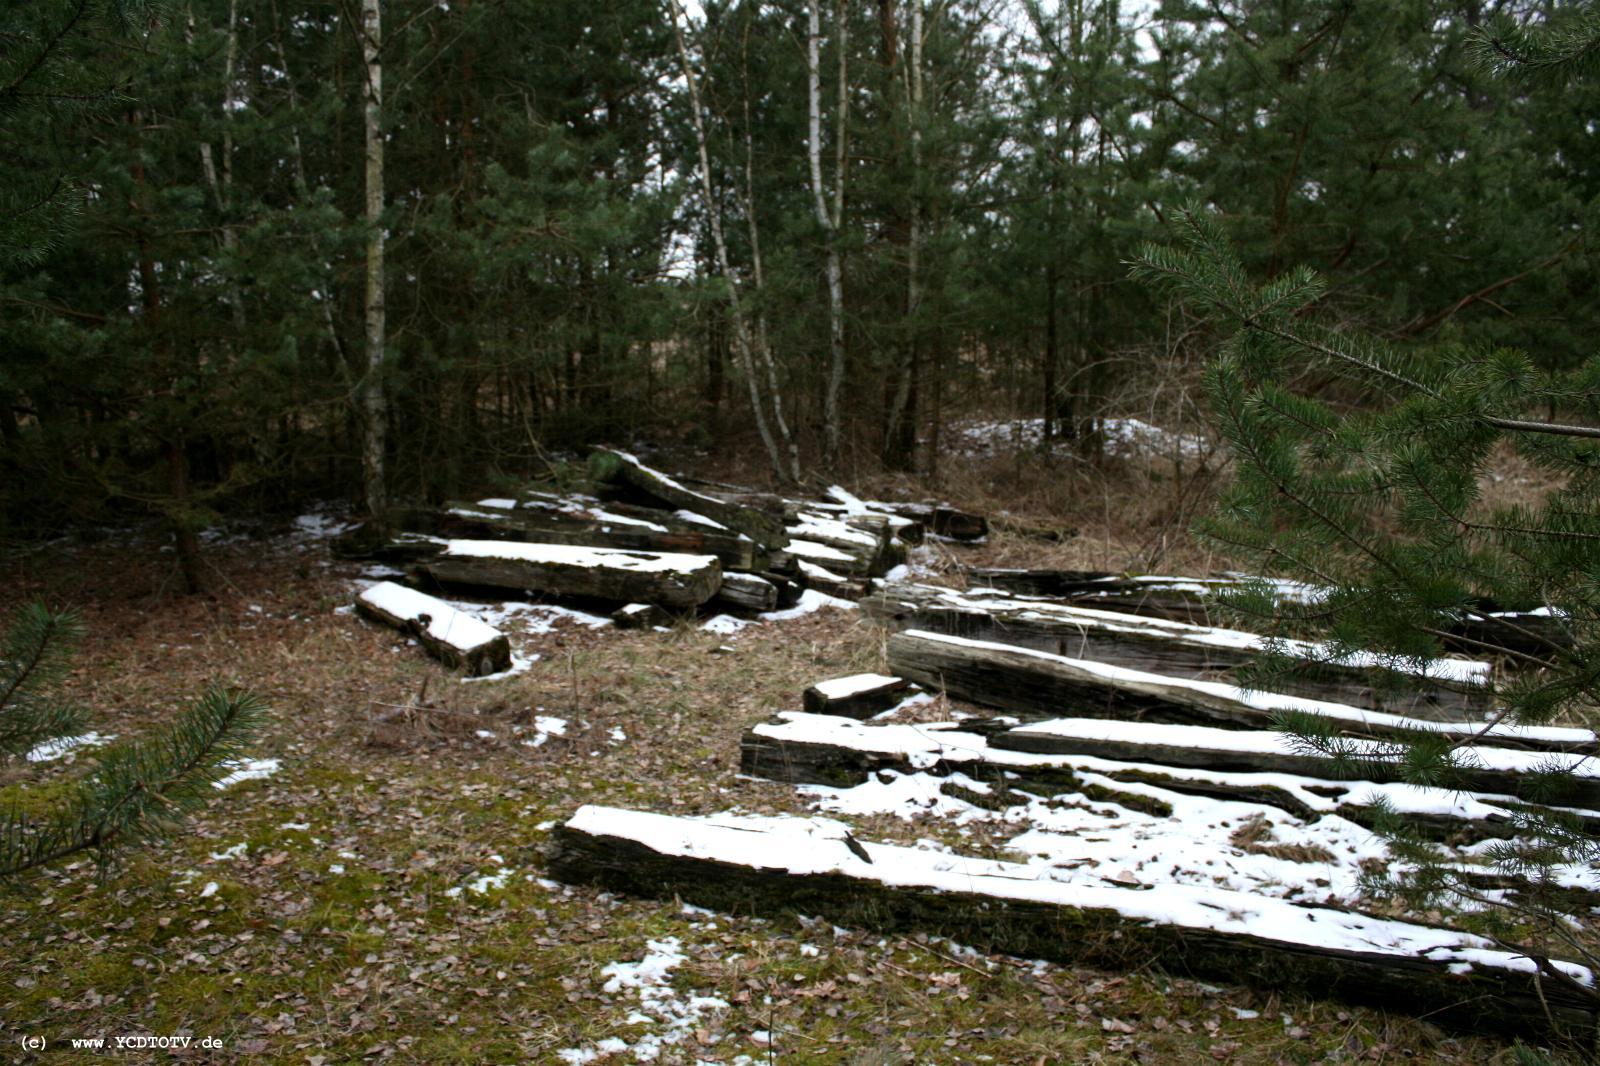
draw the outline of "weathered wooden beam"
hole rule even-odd
[[[808,586],[837,597],[854,601],[862,600],[870,592],[871,583],[870,579],[855,579],[836,573],[827,567],[802,559],[799,563],[800,572],[805,576]]]
[[[818,784],[841,788],[858,786],[881,772],[924,773],[941,777],[955,773],[1048,797],[1086,789],[1070,757],[1033,754],[991,747],[985,737],[967,730],[969,723],[867,724],[851,716],[809,711],[805,713],[783,712],[746,730],[741,739],[741,774],[794,784]],[[1150,775],[1128,779],[1174,792],[1208,795],[1274,806],[1306,821],[1332,810],[1333,801],[1313,792],[1295,792],[1242,775],[1196,774],[1193,788],[1186,788],[1183,771],[1163,776],[1155,768],[1094,765],[1095,772],[1108,777],[1125,772]],[[1307,780],[1311,788],[1323,783]]]
[[[1068,597],[1076,594],[1103,590],[1107,581],[1116,579],[1117,575],[1103,571],[1001,568],[967,568],[962,571],[972,588],[991,588],[1013,594],[1046,597]]]
[[[395,628],[414,637],[423,648],[450,667],[464,669],[474,677],[492,674],[511,668],[511,651],[507,637],[486,623],[424,593],[385,580],[357,594],[355,609],[365,617]]]
[[[663,608],[654,604],[630,603],[618,608],[609,615],[613,623],[618,629],[649,629],[656,626],[669,624],[671,617]]]
[[[846,578],[865,580],[871,573],[871,560],[859,554],[830,545],[802,538],[791,538],[786,550],[801,562],[820,567]]]
[[[831,679],[810,686],[803,692],[803,706],[808,713],[859,719],[865,719],[895,706],[905,698],[909,683],[901,678],[873,673]]]
[[[972,595],[930,584],[880,583],[861,602],[866,615],[893,630],[910,628],[1011,645],[1183,678],[1230,682],[1269,647],[1267,639],[1257,634],[1086,608],[1061,603]],[[1331,663],[1316,644],[1282,639],[1271,646],[1281,655],[1299,658],[1304,666],[1274,679],[1274,688],[1289,694],[1427,718],[1477,719],[1490,709],[1489,663],[1446,658],[1425,664],[1420,673],[1397,669],[1391,673],[1376,656],[1347,656]]]
[[[626,603],[641,602],[673,607],[693,607],[712,598],[721,586],[721,568],[715,556],[625,551],[554,544],[529,544],[504,541],[452,540],[441,553],[420,567],[423,574],[440,583],[532,591],[556,595],[585,597]]]
[[[1222,617],[1218,594],[1241,585],[1239,578],[1194,578],[1146,575],[1129,577],[1108,575],[1096,580],[1087,575],[1080,587],[1065,588],[1059,593],[1037,593],[1043,595],[1060,595],[1075,604],[1106,610],[1204,624]],[[1446,649],[1477,656],[1495,656],[1506,651],[1542,656],[1572,645],[1573,637],[1560,615],[1549,610],[1504,611],[1495,604],[1479,601],[1467,612],[1440,620],[1441,642]],[[987,582],[995,587],[1020,591],[1029,578],[1000,576]],[[1314,595],[1316,590],[1291,582],[1281,582],[1285,593],[1296,596]]]
[[[1302,753],[1284,733],[1090,718],[1062,718],[1024,725],[989,738],[992,748],[1041,754],[1086,755],[1104,759],[1226,771],[1314,776],[1328,772],[1329,760],[1318,755]],[[1521,797],[1534,785],[1529,779],[1539,768],[1558,765],[1571,772],[1559,779],[1538,782],[1540,800],[1600,812],[1600,771],[1589,757],[1475,746],[1466,749],[1444,784],[1457,789]],[[1377,782],[1401,781],[1400,766],[1390,760],[1398,751],[1378,743],[1373,758],[1362,762],[1363,775]]]
[[[885,525],[874,530],[862,529],[841,520],[806,512],[786,527],[791,538],[789,550],[796,555],[857,577],[867,577],[885,573],[900,556]]]
[[[925,529],[922,521],[895,512],[888,503],[868,503],[836,484],[827,490],[831,504],[813,504],[813,508],[822,507],[837,515],[844,520],[854,522],[882,518],[888,521],[891,534],[904,545],[915,545],[923,543],[925,536]]]
[[[1600,752],[1600,740],[1591,730],[1554,727],[1489,726],[1479,721],[1446,722],[1398,715],[1279,693],[1247,691],[1224,683],[1167,676],[1004,644],[911,630],[892,635],[887,644],[888,668],[928,689],[1026,717],[1047,718],[1071,715],[1243,729],[1270,729],[1278,712],[1303,712],[1322,716],[1343,735],[1390,740],[1424,731],[1462,741],[1482,737],[1499,746],[1554,752]]]
[[[453,539],[496,539],[630,550],[715,555],[726,570],[748,570],[757,563],[757,546],[747,537],[732,531],[697,525],[671,513],[644,511],[652,517],[642,518],[594,503],[568,498],[559,507],[542,500],[526,497],[515,509],[505,510],[474,504],[459,504],[432,515],[425,532]]]
[[[870,510],[890,513],[919,522],[927,533],[961,542],[973,542],[983,540],[988,534],[988,522],[984,516],[964,512],[945,504],[920,504],[877,501],[865,501]]]
[[[797,605],[809,586],[809,578],[796,566],[792,573],[781,573],[770,570],[764,572],[760,575],[775,587],[777,595],[776,605],[778,609],[785,609]]]
[[[1042,878],[1033,866],[846,839],[840,828],[809,819],[683,818],[586,805],[555,830],[550,872],[561,880],[743,913],[802,913],[885,932],[919,931],[953,937],[977,947],[1076,965],[1161,968],[1167,972],[1346,999],[1424,1014],[1435,1023],[1549,1039],[1552,1035],[1592,1043],[1597,1023],[1591,973],[1571,963],[1551,963],[1553,975],[1539,980],[1527,959],[1500,950],[1484,937],[1200,886],[1171,885],[1148,891]]]
[[[741,739],[741,773],[788,783],[853,787],[884,771],[945,776],[954,773],[1047,798],[1072,792],[1138,809],[1142,797],[1123,793],[1111,786],[1086,782],[1085,775],[1153,790],[1158,794],[1190,795],[1273,807],[1307,823],[1333,813],[1369,828],[1379,821],[1379,801],[1429,839],[1455,843],[1513,836],[1518,831],[1520,802],[1509,796],[1404,787],[1369,781],[1341,781],[1272,772],[1227,771],[1208,767],[1179,767],[1074,753],[1042,754],[991,745],[990,740],[1004,732],[972,719],[943,723],[870,725],[836,716],[783,712],[748,729]],[[1588,832],[1600,831],[1600,815],[1580,819]]]
[[[396,534],[382,525],[374,523],[366,523],[342,534],[330,541],[330,553],[337,559],[379,561],[400,565],[421,561],[432,556],[442,549],[444,539],[425,532],[404,532]],[[434,524],[427,517],[434,512],[412,510],[399,515],[406,529],[426,530]]]
[[[758,575],[738,573],[724,573],[721,586],[714,600],[738,610],[758,612],[771,611],[778,606],[779,590],[774,583]]]
[[[625,452],[597,449],[589,457],[589,473],[598,482],[624,482],[675,508],[682,508],[703,515],[749,536],[766,548],[782,548],[789,542],[782,520],[755,508],[725,501],[691,489],[669,476],[646,466],[633,456]]]
[[[1484,610],[1458,617],[1450,623],[1446,644],[1475,654],[1497,654],[1498,649],[1546,658],[1559,650],[1572,647],[1574,642],[1573,634],[1562,617],[1552,611],[1492,611]]]
[[[905,560],[906,546],[894,537],[893,529],[886,516],[867,515],[836,518],[806,510],[787,526],[791,539],[788,551],[809,563],[823,567],[848,579],[861,580],[885,574]]]

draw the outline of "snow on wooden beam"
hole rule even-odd
[[[837,573],[826,567],[801,558],[797,563],[799,572],[804,576],[809,587],[813,587],[830,595],[854,601],[858,601],[867,595],[871,580],[854,580]]]
[[[763,547],[782,548],[789,542],[782,520],[751,507],[725,501],[689,488],[670,476],[646,466],[629,453],[598,448],[589,458],[589,473],[598,482],[625,483],[675,508],[681,508],[712,519],[732,529],[746,534]]]
[[[431,517],[431,531],[459,539],[502,539],[618,549],[716,555],[725,569],[750,569],[758,562],[755,542],[733,531],[697,524],[670,513],[652,513],[644,509],[605,508],[596,500],[553,497],[548,499],[529,497],[510,510],[483,505],[455,505]]]
[[[1553,1035],[1592,1041],[1596,1022],[1591,972],[1572,963],[1550,962],[1542,981],[1535,963],[1470,934],[1202,886],[1174,885],[1145,890],[1055,880],[1041,867],[854,840],[843,824],[829,819],[724,815],[686,818],[586,805],[554,831],[553,877],[741,913],[800,913],[889,932],[924,931],[980,947],[1077,965],[1150,968],[1278,990],[1295,990],[1417,1012],[1440,1024],[1548,1039]]]
[[[836,716],[782,711],[770,721],[750,727],[741,739],[741,773],[788,783],[853,787],[884,771],[942,776],[958,773],[1044,796],[1085,791],[1083,776],[1135,786],[1139,795],[1171,804],[1169,793],[1250,803],[1275,808],[1308,823],[1331,813],[1365,826],[1375,824],[1380,804],[1399,813],[1432,840],[1474,840],[1509,837],[1516,831],[1519,802],[1509,796],[1424,788],[1392,782],[1336,781],[1285,772],[1249,772],[1155,764],[1141,759],[1112,759],[1086,754],[1042,754],[994,745],[989,738],[973,730],[973,721],[914,724],[867,724]],[[1137,796],[1130,802],[1112,785],[1095,785],[1098,798],[1143,810]],[[1589,817],[1585,824],[1600,829],[1600,817]]]
[[[442,583],[500,588],[619,601],[651,603],[673,607],[692,607],[711,599],[721,586],[721,568],[716,556],[626,551],[555,544],[533,544],[504,541],[453,540],[421,569],[430,577]]]
[[[865,719],[893,707],[903,699],[909,683],[901,678],[873,673],[830,679],[811,686],[803,692],[803,705],[808,713],[858,719]]]
[[[1268,648],[1268,640],[1258,634],[1047,602],[977,596],[934,585],[898,582],[878,585],[861,603],[867,615],[893,630],[911,628],[1012,645],[1189,679],[1226,680]],[[1460,659],[1438,659],[1423,664],[1419,670],[1402,661],[1387,661],[1370,654],[1347,655],[1331,660],[1324,648],[1304,641],[1280,640],[1273,645],[1278,653],[1302,660],[1306,667],[1274,682],[1285,693],[1428,718],[1477,718],[1489,709],[1490,663]],[[1407,690],[1381,685],[1386,670],[1413,675]]]
[[[881,503],[867,503],[840,486],[830,486],[826,493],[832,502],[827,504],[812,503],[810,508],[838,514],[848,523],[857,525],[861,528],[876,528],[877,523],[886,522],[890,533],[901,543],[910,545],[921,544],[926,536],[922,521],[896,513],[893,505]]]
[[[511,652],[507,637],[486,623],[453,607],[439,599],[386,580],[362,591],[355,601],[356,610],[364,616],[412,635],[430,653],[450,667],[464,669],[473,676],[493,674],[511,668]]]
[[[1458,740],[1484,736],[1500,746],[1559,752],[1600,750],[1600,738],[1587,729],[1521,726],[1470,721],[1445,722],[1393,714],[1287,694],[1246,690],[1224,683],[1173,677],[1020,647],[915,630],[893,634],[886,647],[890,670],[935,691],[1030,717],[1058,717],[1066,714],[1248,729],[1269,729],[1277,711],[1296,711],[1317,714],[1334,721],[1345,735],[1390,738],[1409,732],[1435,732]]]
[[[1244,577],[1203,578],[1153,575],[1118,576],[1085,574],[1081,587],[1067,575],[1059,592],[1043,592],[1047,579],[1036,580],[1026,575],[1052,572],[1000,571],[981,579],[994,587],[1018,593],[1059,595],[1076,604],[1112,611],[1205,624],[1219,609],[1218,595],[1241,586]],[[1474,609],[1441,620],[1441,642],[1447,649],[1474,655],[1494,655],[1509,651],[1542,656],[1572,645],[1573,636],[1562,614],[1547,608],[1506,612],[1480,602]],[[1284,579],[1263,579],[1273,586],[1279,599],[1302,603],[1313,602],[1322,594],[1317,587]]]
[[[1115,582],[1119,576],[1110,572],[1077,570],[998,568],[967,568],[962,571],[972,588],[991,588],[1015,595],[1050,597],[1066,597],[1087,592],[1105,591],[1108,582]]]
[[[776,610],[779,598],[779,589],[773,582],[759,575],[734,573],[725,573],[716,600],[722,604],[740,610],[758,612]]]
[[[1329,762],[1322,756],[1303,754],[1286,734],[1264,730],[1245,730],[1088,718],[1062,718],[1025,725],[994,736],[989,743],[996,748],[1046,754],[1078,754],[1110,759],[1225,771],[1276,772],[1310,776],[1326,772]],[[1559,768],[1568,773],[1562,780],[1543,783],[1550,801],[1600,812],[1600,768],[1590,755],[1523,751],[1474,745],[1460,750],[1451,785],[1473,791],[1520,795],[1536,770]],[[1388,762],[1374,761],[1362,768],[1377,781],[1398,781],[1398,767]],[[1390,747],[1379,742],[1380,752]],[[1397,755],[1398,745],[1387,754]]]
[[[904,548],[894,540],[886,519],[882,516],[863,516],[850,520],[842,520],[810,511],[802,511],[787,528],[791,541],[789,550],[814,562],[858,578],[880,576],[905,559]]]
[[[662,608],[653,604],[630,603],[616,609],[610,616],[613,623],[618,629],[646,629],[669,624],[672,619],[670,615]]]
[[[920,523],[926,532],[946,539],[969,543],[981,541],[988,536],[988,522],[984,516],[961,511],[945,504],[930,505],[871,501],[866,504],[871,510],[894,514]]]

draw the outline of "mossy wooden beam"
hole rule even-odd
[[[1280,992],[1295,991],[1418,1013],[1434,1022],[1470,1031],[1510,1033],[1545,1042],[1556,1036],[1593,1046],[1597,1004],[1591,992],[1550,974],[1540,977],[1524,959],[1477,946],[1487,942],[1458,933],[1461,948],[1418,950],[1358,950],[1245,931],[1224,912],[1204,925],[1149,919],[1156,892],[1048,883],[1029,878],[1018,864],[991,864],[940,854],[937,861],[994,871],[961,876],[962,888],[949,887],[908,849],[856,842],[868,859],[854,858],[844,839],[818,839],[806,853],[758,828],[688,825],[685,819],[585,807],[553,833],[552,877],[660,899],[676,899],[737,914],[801,914],[887,933],[924,932],[990,950],[1070,964],[1125,969],[1156,968],[1201,979],[1235,982]],[[1285,900],[1261,904],[1279,918],[1324,919],[1330,934],[1352,916],[1330,909],[1293,910]],[[1450,942],[1451,935],[1412,926],[1421,940]],[[1001,866],[1019,871],[1007,878]]]

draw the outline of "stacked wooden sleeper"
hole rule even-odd
[[[1362,679],[1391,665],[1360,657],[1332,663],[1316,649],[1300,649],[1316,665],[1335,667],[1301,695],[1249,691],[1223,681],[1255,648],[1244,637],[1196,627],[1146,627],[995,598],[988,602],[1013,615],[990,635],[1025,634],[1025,647],[931,632],[897,632],[888,643],[891,675],[869,675],[819,682],[805,692],[806,713],[784,713],[745,732],[740,769],[753,776],[845,790],[913,777],[938,780],[933,792],[1015,816],[1039,804],[1113,803],[1154,817],[1171,816],[1183,797],[1204,797],[1274,814],[1284,824],[1309,824],[1328,817],[1368,827],[1397,807],[1432,838],[1453,844],[1515,835],[1526,804],[1515,794],[1523,771],[1557,758],[1573,763],[1569,814],[1600,826],[1600,772],[1587,766],[1600,741],[1586,729],[1513,729],[1485,722],[1487,665],[1451,659],[1423,666],[1418,679],[1435,696],[1397,708],[1372,697],[1385,689]],[[1071,962],[1143,966],[1410,1009],[1459,1028],[1594,1041],[1594,974],[1568,963],[1530,961],[1460,931],[1189,884],[1057,883],[1036,864],[1003,863],[858,841],[841,824],[821,819],[678,819],[587,807],[557,833],[556,867],[564,877],[705,905],[823,914],[884,929],[919,929],[983,946]],[[1345,733],[1378,747],[1425,730],[1477,741],[1455,792],[1417,789],[1392,780],[1333,781],[1271,728],[1274,712],[1287,709],[1323,714]],[[908,681],[934,692],[989,705],[1012,716],[910,724],[867,721],[915,691]],[[1039,648],[1039,634],[1069,618],[1081,628],[1070,656]],[[1465,867],[1469,883],[1514,894],[1530,886]],[[1593,887],[1562,886],[1570,904],[1586,912],[1600,899]],[[970,614],[973,603],[923,595],[914,605]],[[882,618],[897,607],[880,589],[864,605]],[[1153,672],[1167,658],[1177,676]]]

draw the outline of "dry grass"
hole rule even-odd
[[[1274,842],[1275,835],[1273,825],[1262,815],[1253,815],[1238,827],[1230,837],[1230,842],[1241,850],[1294,862],[1330,864],[1337,862],[1337,857],[1323,846],[1278,842]]]

